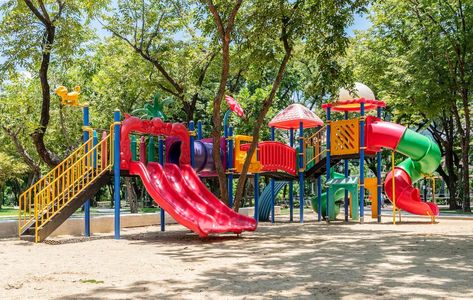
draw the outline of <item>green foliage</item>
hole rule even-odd
[[[28,172],[28,168],[25,164],[11,156],[3,152],[0,152],[0,188],[5,184],[7,180],[19,177],[19,176],[23,176]]]
[[[155,118],[159,118],[165,121],[168,119],[164,113],[164,107],[165,107],[173,103],[173,100],[169,98],[165,99],[161,101],[159,95],[160,94],[155,94],[153,98],[153,104],[146,103],[143,108],[135,110],[131,113],[134,115],[137,115],[142,118],[149,119]]]

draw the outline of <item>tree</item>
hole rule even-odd
[[[441,165],[438,171],[447,183],[451,194],[450,204],[453,209],[456,204],[455,196],[460,195],[463,199],[462,203],[464,211],[470,211],[469,186],[469,158],[471,129],[470,112],[471,99],[470,90],[473,76],[471,39],[473,35],[471,28],[473,5],[459,1],[392,1],[377,2],[372,8],[373,27],[367,33],[361,33],[356,37],[354,46],[355,52],[353,60],[357,66],[358,80],[369,81],[381,97],[385,98],[394,108],[393,112],[397,121],[414,125],[421,129],[428,129],[438,143],[445,157],[445,171]],[[457,169],[461,169],[461,176],[457,177]],[[461,188],[457,189],[461,177]]]
[[[123,0],[118,2],[118,7],[112,16],[102,16],[106,21],[105,27],[116,37],[124,42],[142,58],[155,68],[159,75],[157,86],[162,92],[173,97],[184,112],[183,118],[188,122],[193,119],[198,102],[203,100],[202,95],[208,69],[215,56],[212,48],[208,46],[205,36],[200,35],[194,26],[198,22],[198,18],[195,14],[196,7],[187,1],[172,0],[160,1],[151,1]]]
[[[259,110],[252,126],[253,141],[250,146],[238,183],[235,198],[235,210],[239,209],[251,157],[255,151],[260,135],[261,128],[267,114],[276,99],[288,65],[293,55],[294,48],[296,44],[301,46],[305,55],[311,55],[322,69],[328,68],[326,61],[334,62],[329,58],[343,53],[347,45],[347,38],[345,34],[345,27],[352,19],[353,12],[362,8],[363,1],[343,1],[335,3],[331,1],[314,2],[310,1],[256,1],[249,3],[245,3],[238,16],[239,1],[235,2],[231,6],[224,2],[219,2],[220,6],[216,6],[212,1],[207,1],[216,28],[213,32],[219,38],[222,55],[221,73],[219,87],[213,102],[214,146],[220,133],[221,111],[220,103],[227,86],[229,60],[231,31],[234,27],[238,44],[234,44],[234,49],[238,50],[237,56],[246,56],[251,58],[246,66],[240,67],[237,76],[237,83],[242,76],[243,70],[264,71],[270,79],[266,86],[267,92],[262,100],[257,105]],[[224,170],[219,168],[220,158],[214,149],[214,157],[219,175],[221,193],[222,197],[226,190]],[[241,19],[237,24],[233,24],[235,19]]]
[[[28,0],[18,1],[8,0],[0,7],[0,11],[4,14],[0,27],[0,41],[2,45],[1,54],[7,58],[1,69],[12,72],[19,67],[30,71],[36,70],[40,81],[42,98],[40,116],[38,124],[31,136],[37,152],[42,161],[52,168],[60,162],[59,156],[47,147],[44,140],[50,121],[51,91],[48,73],[53,55],[57,55],[58,60],[70,57],[80,48],[81,42],[88,38],[87,27],[88,18],[83,22],[83,14],[90,16],[102,5],[103,1],[60,1],[45,1],[39,0],[35,2]]]

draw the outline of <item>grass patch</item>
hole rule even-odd
[[[441,208],[440,211],[443,214],[451,214],[468,215],[473,215],[473,212],[464,212],[460,209],[455,210],[451,210],[446,208]]]
[[[81,283],[92,284],[102,284],[105,282],[101,280],[89,279],[81,279],[80,281]]]
[[[152,213],[159,212],[160,210],[160,208],[154,207],[150,207],[148,208],[141,208],[140,211],[144,213]]]
[[[17,216],[18,214],[18,209],[16,209],[12,207],[2,207],[0,210],[0,217],[5,216]]]

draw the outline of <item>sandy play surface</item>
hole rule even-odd
[[[35,244],[14,239],[0,241],[1,270],[0,275],[0,299],[268,299],[272,298],[323,299],[402,299],[473,298],[473,221],[440,220],[439,225],[417,224],[410,218],[410,223],[398,225],[382,224],[332,224],[309,222],[303,225],[297,223],[261,224],[256,233],[245,233],[240,239],[234,235],[225,235],[202,240],[179,225],[168,226],[164,234],[156,227],[135,228],[123,231],[123,240],[114,241],[111,235],[96,236],[90,240],[70,237],[56,238],[47,243]]]

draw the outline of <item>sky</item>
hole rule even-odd
[[[347,34],[351,37],[355,36],[354,35],[356,30],[364,30],[368,29],[371,25],[371,22],[368,20],[367,15],[363,14],[356,14],[355,17],[353,25],[349,26],[347,29]],[[92,27],[97,31],[97,35],[102,37],[106,36],[110,36],[110,32],[103,28],[101,24],[97,21],[93,21],[92,23]],[[0,64],[4,62],[4,58],[0,55]],[[2,17],[0,14],[0,18]]]

